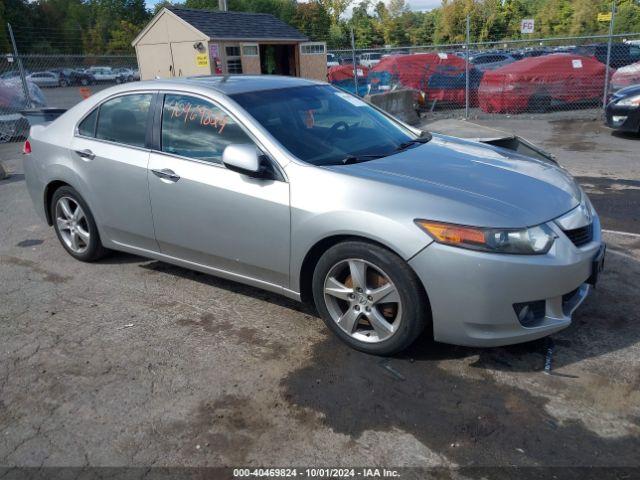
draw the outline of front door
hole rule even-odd
[[[161,252],[166,255],[233,274],[281,286],[288,283],[290,227],[289,200],[289,184],[282,181],[256,179],[227,169],[221,162],[222,152],[227,145],[253,143],[248,134],[223,110],[208,100],[186,95],[165,94],[161,126],[161,152],[151,152],[148,177],[156,236]]]

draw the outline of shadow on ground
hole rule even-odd
[[[640,277],[640,262],[623,261],[610,255],[607,267],[597,287],[575,313],[571,327],[553,335],[554,352],[553,367],[559,369],[589,358],[593,358],[623,349],[640,342],[640,313],[637,309],[638,287],[632,279]],[[548,338],[517,345],[495,348],[468,348],[436,343],[430,337],[430,332],[426,332],[413,346],[396,357],[398,361],[434,361],[479,356],[472,366],[479,369],[488,368],[494,370],[530,372],[541,372],[544,368],[548,348],[550,344]],[[315,309],[311,306],[293,301],[283,296],[245,285],[158,261],[145,262],[140,267],[153,272],[172,275],[261,300],[308,315],[318,316]],[[133,262],[143,259],[123,254],[124,259]],[[558,372],[552,372],[557,375],[563,375]]]
[[[606,178],[602,177],[588,177],[582,176],[575,179],[585,188],[601,219],[603,228],[633,233],[640,233],[640,180]]]

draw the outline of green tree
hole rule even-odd
[[[640,2],[633,0],[619,0],[618,8],[614,24],[614,29],[616,33],[636,33],[640,32]]]
[[[567,34],[570,28],[573,13],[572,2],[569,0],[548,0],[541,5],[536,17],[536,27],[543,36],[555,36]]]
[[[331,19],[332,25],[337,25],[339,22],[341,16],[352,2],[352,0],[318,0],[323,6],[328,13]]]
[[[325,40],[329,37],[330,19],[328,12],[324,9],[323,5],[316,1],[298,4],[296,10],[295,14],[292,20],[292,24],[307,36],[313,40]]]
[[[0,4],[0,54],[6,53],[11,51],[11,48],[6,27],[7,22],[5,15],[5,5],[3,1]]]

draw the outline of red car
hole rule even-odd
[[[616,91],[622,88],[633,85],[640,85],[640,62],[638,62],[619,68],[611,78],[611,86],[613,91]]]
[[[479,105],[483,111],[494,113],[517,113],[525,111],[545,111],[553,105],[595,102],[601,101],[605,84],[606,66],[592,57],[563,53],[547,55],[523,59],[484,74],[478,91]]]
[[[419,99],[425,102],[442,102],[463,105],[465,101],[466,69],[466,61],[454,54],[441,53],[422,53],[407,55],[397,55],[385,57],[369,71],[369,81],[372,93],[382,92],[402,88],[414,89],[422,93],[423,97]],[[470,65],[470,94],[472,105],[475,99],[475,94],[481,73]]]

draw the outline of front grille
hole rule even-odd
[[[593,224],[589,224],[589,225],[575,229],[569,230],[564,230],[564,232],[574,245],[578,247],[582,246],[588,243],[592,240],[593,236]]]

